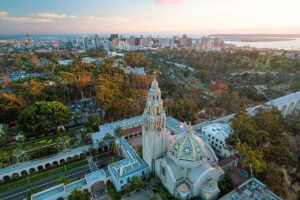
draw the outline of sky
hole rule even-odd
[[[183,34],[183,33],[196,35],[201,34],[232,33],[278,33],[282,34],[289,33],[300,33],[300,0],[0,0],[0,34],[14,34],[35,33],[56,34],[103,33],[150,33],[167,34],[174,33]]]

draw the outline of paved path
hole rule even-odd
[[[26,198],[27,192],[30,188],[35,187],[36,187],[41,191],[47,189],[56,185],[58,185],[58,181],[61,176],[65,176],[65,177],[73,179],[78,179],[82,178],[87,174],[91,172],[88,164],[85,165],[71,170],[70,170],[42,180],[27,184],[22,187],[6,192],[0,194],[0,200],[21,200],[25,198]],[[97,164],[99,168],[103,168],[107,166],[108,162],[113,156],[114,155],[110,154],[103,159],[99,161],[97,161]]]

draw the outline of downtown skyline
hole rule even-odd
[[[265,0],[261,1],[257,0],[249,1],[228,0],[224,1],[220,0],[116,0],[112,1],[94,0],[82,1],[84,0],[46,0],[42,1],[32,0],[25,1],[19,0],[3,0],[0,6],[0,34],[22,34],[27,33],[40,34],[68,34],[91,33],[108,33],[112,32],[137,34],[142,33],[165,34],[180,34],[184,33],[191,34],[240,33],[248,33],[293,34],[300,33],[300,27],[299,23],[300,19],[300,2],[296,0],[289,0],[285,1],[275,0]]]

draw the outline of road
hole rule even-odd
[[[22,187],[6,192],[0,194],[0,200],[21,200],[25,198],[26,198],[27,192],[30,188],[35,187],[36,187],[41,191],[47,189],[56,185],[58,185],[58,181],[61,176],[62,176],[73,179],[78,179],[82,178],[87,174],[91,172],[91,171],[88,164],[83,166],[70,170],[42,180],[27,184]],[[104,159],[97,161],[97,166],[100,168],[104,168],[107,166],[108,162],[113,156],[112,154],[108,154]]]

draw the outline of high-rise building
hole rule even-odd
[[[100,49],[100,38],[98,34],[96,34],[95,36],[95,40],[94,38],[95,42],[94,40],[95,46],[96,49]]]
[[[82,38],[83,48],[86,52],[88,49],[88,37],[87,36],[83,36]]]
[[[111,41],[119,38],[118,34],[111,34],[110,39]]]
[[[127,40],[129,45],[133,47],[135,46],[135,36],[129,36],[131,37]]]

